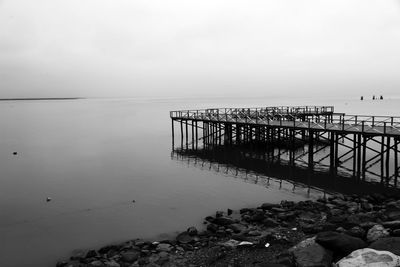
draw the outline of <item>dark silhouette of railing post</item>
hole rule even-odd
[[[309,134],[308,151],[308,166],[312,171],[314,164],[314,147],[313,149],[314,143],[314,131],[309,130]]]

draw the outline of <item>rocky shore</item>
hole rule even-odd
[[[71,256],[69,261],[58,262],[56,267],[97,267],[174,266],[300,266],[336,266],[340,267],[355,266],[400,266],[400,196],[373,194],[364,196],[352,195],[354,196],[335,195],[326,199],[310,200],[298,202],[284,201],[280,203],[265,203],[256,208],[246,208],[238,210],[217,211],[215,215],[206,217],[204,221],[204,229],[200,231],[191,226],[172,240],[151,241],[138,239],[103,247],[97,250],[80,251]]]

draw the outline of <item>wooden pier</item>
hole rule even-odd
[[[172,120],[172,144],[175,149],[175,124],[179,124],[180,140],[180,147],[187,150],[208,149],[218,146],[249,146],[254,149],[263,150],[268,158],[293,166],[302,166],[312,170],[326,170],[335,175],[339,172],[363,181],[368,180],[378,181],[387,186],[398,187],[399,167],[398,160],[399,156],[400,124],[400,117],[353,115],[335,112],[332,106],[281,106],[277,107],[245,108],[221,108],[198,110],[187,110],[171,111],[170,116]]]

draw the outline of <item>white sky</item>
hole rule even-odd
[[[203,0],[199,1],[153,0],[0,0],[0,98],[13,97],[62,97],[67,96],[108,97],[223,96],[294,94],[311,93],[328,95],[347,94],[360,95],[385,94],[400,94],[400,0],[394,0],[283,0],[269,1]]]

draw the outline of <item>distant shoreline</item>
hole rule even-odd
[[[79,97],[69,97],[67,98],[0,98],[0,101],[28,101],[45,100],[72,100],[83,99]]]

